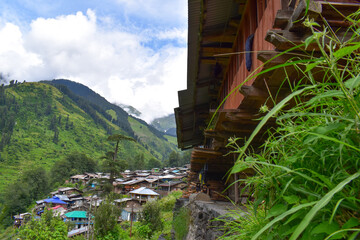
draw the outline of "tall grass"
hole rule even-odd
[[[257,173],[252,177],[243,180],[255,199],[249,212],[253,216],[238,220],[239,224],[227,224],[227,234],[222,239],[313,239],[355,239],[360,236],[360,128],[360,72],[359,11],[346,19],[353,24],[348,28],[346,41],[338,38],[334,32],[326,23],[322,26],[309,20],[303,22],[313,33],[301,47],[306,47],[315,43],[320,50],[320,56],[306,52],[306,61],[294,58],[289,62],[275,68],[292,65],[296,68],[300,75],[296,83],[286,78],[293,92],[272,108],[262,120],[245,144],[241,146],[237,138],[230,139],[229,147],[235,148],[235,152],[240,155],[231,172],[235,173],[250,167]],[[269,136],[264,145],[256,152],[247,150],[252,140],[270,118],[276,118],[277,127],[268,132]],[[255,226],[250,228],[248,219],[256,216],[264,219],[251,222]],[[235,231],[239,227],[244,229],[241,223],[253,232]],[[261,215],[258,209],[264,209],[265,214]]]

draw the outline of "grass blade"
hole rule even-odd
[[[360,172],[358,172],[350,176],[341,182],[316,203],[316,205],[311,209],[298,226],[295,230],[290,239],[291,240],[296,240],[309,224],[316,214],[325,206],[326,206],[335,194],[340,191],[350,182],[360,176]]]
[[[302,204],[292,208],[280,215],[275,218],[270,222],[267,224],[258,232],[251,238],[251,240],[255,240],[264,232],[276,223],[283,219],[284,218],[304,208],[309,207],[316,204],[316,200],[315,202],[305,203],[307,204]]]
[[[317,136],[322,138],[328,140],[338,143],[342,145],[344,145],[357,151],[360,152],[360,149],[353,146],[349,144],[332,137],[327,136],[322,134],[312,132],[308,132],[309,134]]]
[[[348,231],[355,232],[360,232],[360,229],[343,229],[339,230],[331,234],[324,239],[325,240],[331,239],[331,237],[339,233],[344,232],[350,232]],[[355,239],[356,238],[351,238],[350,236],[349,240],[351,239]]]

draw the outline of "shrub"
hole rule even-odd
[[[152,232],[159,231],[163,229],[163,223],[161,217],[161,207],[158,201],[150,201],[152,202],[147,202],[144,207],[141,216],[140,222],[144,225],[148,225],[151,231]]]
[[[184,240],[187,235],[189,227],[190,221],[190,211],[188,208],[184,207],[182,207],[174,217],[173,220],[173,227],[175,234],[175,239],[178,240]]]

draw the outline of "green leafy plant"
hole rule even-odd
[[[178,240],[184,240],[187,235],[190,223],[190,210],[188,209],[189,208],[183,207],[174,215],[173,222],[173,227],[175,234],[175,239]]]
[[[67,236],[68,232],[66,223],[59,217],[54,217],[51,211],[45,211],[40,219],[36,219],[34,218],[30,221],[20,228],[17,236],[21,239],[36,240],[63,240],[68,239]]]

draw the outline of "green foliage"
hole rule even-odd
[[[63,220],[59,217],[54,217],[51,211],[45,211],[40,219],[36,219],[34,218],[27,223],[19,229],[18,236],[20,239],[29,240],[63,240],[68,239],[67,236],[68,231],[67,226]]]
[[[149,224],[141,224],[140,226],[139,224],[136,228],[135,234],[142,238],[143,239],[150,239],[152,235],[153,231],[152,232],[151,225]]]
[[[78,174],[88,172],[95,172],[97,166],[95,161],[87,156],[86,154],[77,152],[73,152],[69,154],[63,159],[55,162],[55,163],[51,169],[50,171],[51,177],[51,181],[53,184],[58,183],[62,183],[66,180],[71,176],[75,174]]]
[[[109,172],[111,176],[110,179],[111,183],[113,181],[114,177],[119,176],[120,172],[125,170],[126,169],[128,165],[126,161],[124,160],[122,160],[114,159],[114,152],[110,151],[105,154],[106,155],[102,157],[101,168],[103,172]]]
[[[118,134],[112,134],[114,135],[110,135],[107,139],[109,141],[115,142],[115,148],[114,152],[107,152],[107,154],[102,158],[106,160],[103,163],[103,167],[105,167],[105,170],[110,172],[110,182],[112,183],[115,176],[116,176],[127,167],[127,164],[122,161],[118,161],[117,157],[119,150],[119,143],[122,141],[132,142],[136,142],[136,140],[130,137],[124,135]]]
[[[174,215],[173,222],[173,227],[175,234],[175,239],[178,240],[184,240],[187,235],[189,229],[190,221],[190,211],[188,208],[184,207],[183,207]]]
[[[145,147],[146,151],[144,151],[145,159],[149,159],[153,157],[162,161],[164,161],[169,156],[170,152],[177,149],[177,145],[170,142],[161,134],[160,136],[156,132],[157,130],[147,125],[146,122],[142,121],[139,119],[129,116],[129,122],[131,126],[134,131],[134,136],[138,143]]]
[[[176,167],[180,165],[180,154],[178,152],[174,151],[172,151],[169,156],[168,161],[168,166],[171,167]]]
[[[174,207],[176,200],[177,199],[173,196],[168,196],[164,198],[163,197],[160,201],[159,199],[160,208],[161,206],[162,211],[171,211]]]
[[[30,169],[28,170],[23,173],[21,181],[23,185],[24,184],[28,190],[30,199],[38,199],[47,195],[50,189],[50,186],[47,174],[44,168],[40,167],[36,167],[38,168]]]
[[[117,220],[120,215],[120,210],[117,206],[113,204],[111,199],[107,198],[106,200],[102,202],[95,212],[94,215],[95,216],[94,221],[95,234],[98,238],[103,239],[118,239],[119,237],[119,230],[117,227]]]
[[[10,217],[14,215],[25,212],[27,207],[34,201],[46,196],[46,195],[50,189],[49,187],[48,178],[44,169],[39,167],[38,168],[30,169],[24,172],[21,178],[15,182],[9,185],[4,194],[3,200],[4,202],[4,207],[1,212],[0,219],[2,225],[7,226],[11,225],[13,223],[13,219]]]
[[[256,174],[252,177],[242,180],[255,199],[252,212],[244,218],[240,218],[239,224],[234,221],[228,222],[228,235],[224,239],[291,239],[355,239],[359,234],[360,217],[358,213],[360,206],[359,178],[360,174],[360,150],[359,146],[360,138],[358,125],[360,109],[360,67],[359,53],[353,52],[359,48],[360,43],[353,41],[359,30],[357,24],[347,30],[350,41],[342,42],[325,27],[321,32],[314,28],[315,24],[308,20],[307,25],[313,33],[311,41],[316,42],[322,54],[321,58],[309,56],[305,59],[294,59],[286,65],[295,67],[301,75],[298,81],[291,87],[293,92],[272,108],[262,120],[242,147],[238,138],[230,139],[229,147],[234,148],[239,157],[231,173],[237,173],[249,168],[253,169]],[[270,118],[276,118],[277,128],[268,134],[268,138],[262,149],[257,153],[252,153],[248,148],[252,140]],[[252,219],[250,231],[235,230],[240,227],[247,230],[248,219]],[[290,109],[283,108],[291,102],[295,102]],[[325,45],[321,38],[329,38],[329,43]],[[324,77],[320,80],[313,78],[316,74]],[[255,225],[253,217],[261,218]],[[357,21],[348,18],[352,22],[357,23]],[[310,40],[303,44],[308,45]]]
[[[236,211],[232,211],[225,215],[214,220],[219,221],[224,223],[222,230],[226,233],[218,239],[224,240],[246,240],[251,239],[252,236],[257,232],[269,221],[266,217],[265,208],[256,208],[256,215],[254,212],[254,206],[250,204],[247,207],[247,211],[240,209]],[[277,231],[272,231],[262,238],[261,239],[274,239],[284,239]]]
[[[148,170],[155,168],[161,168],[162,164],[161,161],[158,160],[154,158],[150,158],[147,163],[147,169],[150,169]]]
[[[141,215],[141,220],[139,221],[143,224],[141,225],[146,225],[150,228],[151,232],[159,231],[163,229],[163,223],[161,217],[161,208],[157,201],[150,201],[145,204]]]
[[[145,158],[144,154],[137,154],[134,158],[130,160],[130,164],[129,165],[131,166],[129,166],[131,170],[144,170],[145,168]]]

